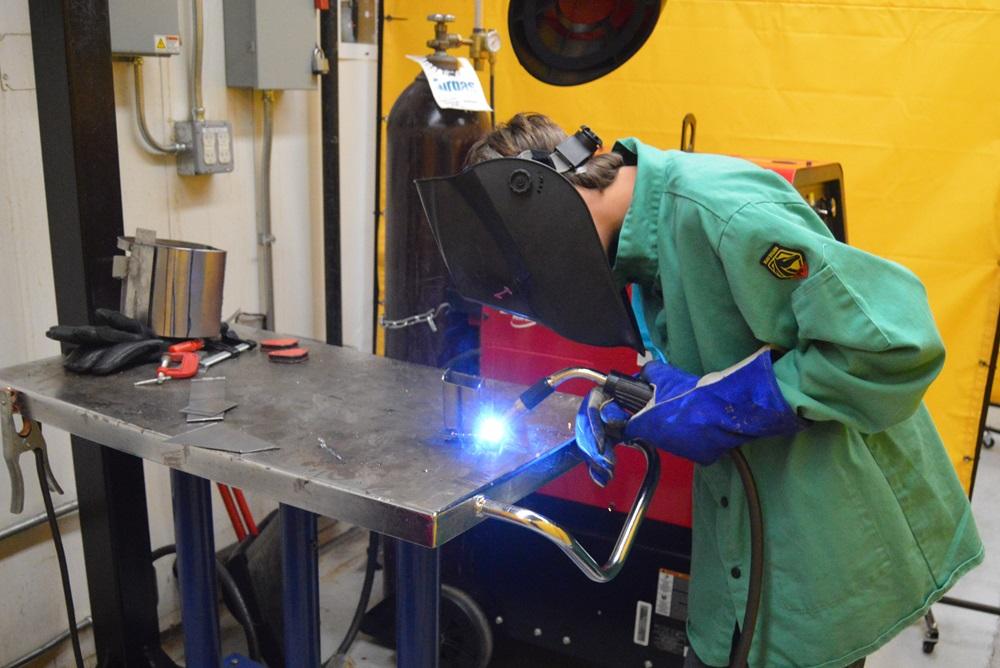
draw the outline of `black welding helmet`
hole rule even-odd
[[[643,343],[624,292],[618,289],[589,212],[580,194],[562,173],[580,168],[601,143],[589,129],[583,128],[550,153],[526,152],[517,157],[489,160],[470,167],[453,176],[416,180],[416,184],[426,216],[455,286],[465,298],[539,322],[572,341],[599,346],[628,346],[642,353]]]

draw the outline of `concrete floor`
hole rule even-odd
[[[868,668],[1000,668],[1000,619],[991,615],[937,604],[934,609],[940,631],[940,640],[934,652],[928,656],[922,652],[923,623],[910,627],[868,659]],[[361,588],[367,542],[366,532],[354,529],[343,532],[322,554],[320,564],[322,620],[322,657],[331,656],[350,620]],[[986,562],[955,585],[949,596],[995,605],[1000,604],[1000,446],[993,450],[984,449],[977,476],[973,504],[974,513],[987,550]],[[388,668],[395,666],[394,652],[376,645],[361,635],[350,654],[357,667]],[[224,652],[246,651],[241,632],[231,617],[223,613]],[[1000,428],[1000,411],[994,409],[990,417],[990,424]],[[179,660],[182,651],[178,643],[170,643],[173,655]],[[380,577],[372,599],[380,599]]]

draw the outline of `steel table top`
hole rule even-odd
[[[105,377],[81,376],[64,370],[58,356],[0,370],[0,385],[22,392],[24,412],[35,420],[118,450],[192,474],[270,496],[275,500],[429,547],[437,547],[479,522],[474,501],[479,494],[501,502],[515,502],[579,462],[572,443],[572,419],[579,400],[556,394],[520,422],[498,452],[483,452],[443,434],[441,371],[303,339],[310,351],[309,360],[299,364],[275,364],[257,349],[212,367],[205,376],[226,376],[228,397],[240,404],[225,415],[227,427],[271,443],[280,449],[244,455],[165,442],[168,438],[201,426],[187,423],[179,410],[189,402],[190,381],[172,380],[156,386],[134,387],[133,383],[156,373],[152,364]],[[522,388],[504,383],[488,383],[483,394],[502,411]],[[254,339],[268,333],[242,332]],[[337,454],[320,447],[320,438]]]

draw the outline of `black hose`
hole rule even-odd
[[[151,561],[154,562],[166,555],[172,554],[176,554],[176,546],[173,544],[169,544],[156,549],[151,552]]]
[[[235,616],[244,630],[248,647],[249,658],[254,661],[261,661],[261,655],[259,642],[250,611],[235,580],[223,563],[217,560],[216,565],[217,574],[222,588],[228,595],[235,608]]]
[[[494,100],[495,98],[495,75],[493,62],[490,63],[489,80],[489,95],[490,97],[489,102],[491,110],[490,114],[491,116],[491,128],[496,128],[496,113]]]
[[[331,661],[339,656],[346,656],[354,642],[358,634],[364,615],[367,610],[378,564],[378,554],[380,538],[379,534],[373,531],[369,535],[369,544],[367,554],[366,568],[360,596],[351,624]]]
[[[745,491],[750,524],[751,555],[749,585],[743,623],[739,640],[735,649],[731,663],[732,668],[746,668],[748,661],[759,610],[762,590],[763,578],[764,544],[763,517],[759,493],[753,475],[745,456],[739,449],[734,449],[729,452],[739,474]]]
[[[62,585],[66,610],[69,624],[69,632],[77,668],[85,668],[81,649],[67,562],[60,532],[48,484],[44,449],[34,449],[37,476],[39,481],[49,526],[56,552]]]
[[[256,661],[261,661],[259,641],[249,609],[235,580],[222,562],[216,559],[216,571],[221,587],[230,598],[235,608],[234,616],[243,629],[245,634],[248,647],[249,659]],[[152,563],[166,555],[176,553],[176,548],[174,544],[159,547],[150,554]]]

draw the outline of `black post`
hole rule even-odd
[[[339,35],[337,3],[331,3],[330,8],[322,11],[320,20],[321,46],[330,63],[330,70],[321,80],[322,130],[324,260],[325,283],[326,343],[342,346],[342,275],[341,252],[339,130],[339,68],[338,47]]]
[[[383,213],[381,207],[382,186],[381,181],[382,147],[385,124],[382,116],[383,94],[383,65],[385,24],[392,18],[386,16],[384,10],[384,2],[377,2],[376,37],[377,58],[375,115],[376,121],[374,187],[373,222],[374,229],[373,272],[373,311],[372,316],[373,332],[370,351],[375,355],[378,351],[379,312],[380,298],[379,269],[380,260],[379,247],[380,227],[383,221]]]
[[[993,344],[989,360],[979,363],[987,368],[987,379],[978,427],[976,434],[977,441],[969,494],[971,500],[974,490],[987,423],[987,419],[990,406],[994,379],[998,364],[998,355],[1000,355],[1000,312],[998,312],[996,326],[993,338]]]
[[[118,307],[120,286],[111,276],[111,261],[116,252],[116,240],[123,228],[107,0],[33,0],[29,5],[43,167],[58,318],[61,324],[84,324],[97,307]],[[141,460],[75,437],[72,446],[83,543],[98,660],[101,666],[172,665],[160,659],[155,573],[151,563],[146,498]]]

